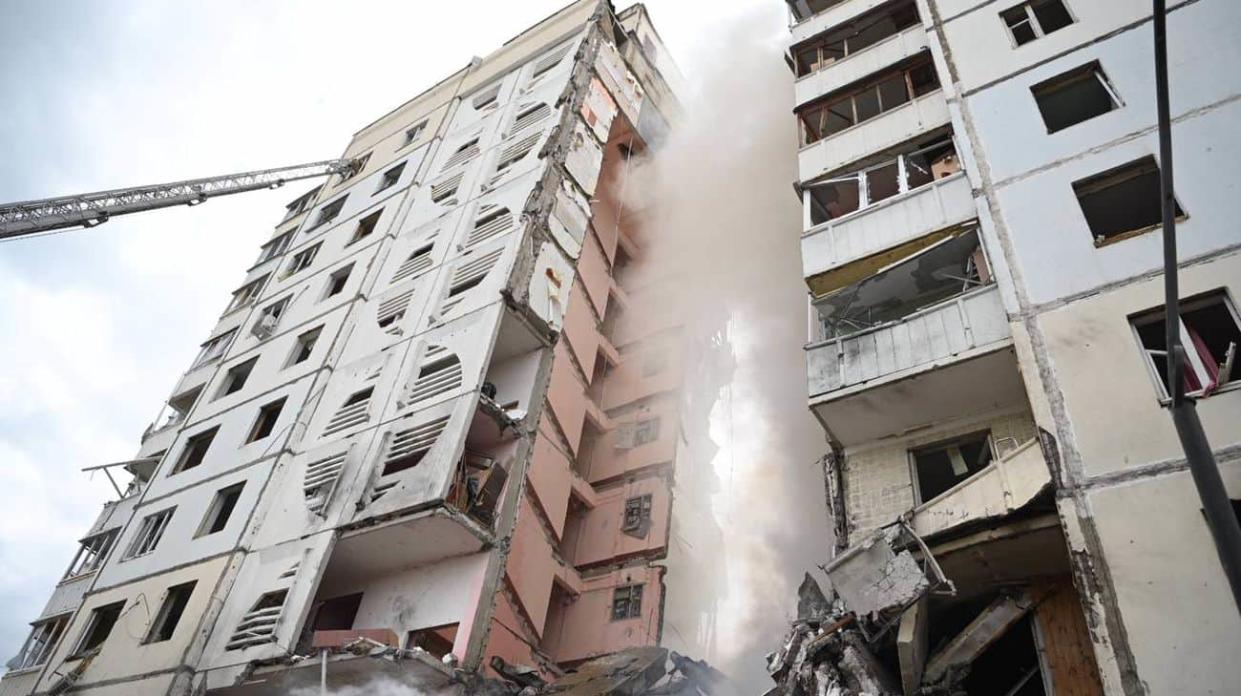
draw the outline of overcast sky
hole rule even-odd
[[[248,2],[216,0],[210,3],[13,0],[0,5],[0,199],[12,201],[278,166],[338,156],[356,130],[560,8],[564,0],[476,0],[470,3],[406,2]],[[0,664],[15,654],[82,536],[112,492],[105,478],[79,473],[83,466],[128,459],[181,373],[185,370],[288,201],[309,185],[296,184],[282,190],[214,200],[205,205],[122,217],[95,229],[0,244],[0,524]],[[652,0],[646,3],[660,32],[691,80],[702,59],[726,60],[728,52],[710,42],[714,31],[756,4],[782,12],[779,0]]]

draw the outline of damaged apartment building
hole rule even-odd
[[[1170,417],[1166,408],[1158,148],[1151,4],[1140,0],[786,0],[792,19],[788,61],[795,78],[803,274],[810,296],[807,360],[809,405],[831,441],[824,465],[837,536],[825,594],[808,578],[797,623],[768,666],[784,694],[1236,694],[1241,626]],[[1241,236],[1235,220],[1241,80],[1241,6],[1226,0],[1168,2],[1168,35],[1184,345],[1189,346],[1186,378],[1235,506],[1241,498],[1241,318]]]
[[[703,358],[684,349],[725,353],[717,342],[690,346],[674,324],[632,320],[657,298],[628,283],[644,260],[639,213],[623,210],[619,193],[633,158],[656,146],[677,118],[676,70],[641,4],[617,13],[606,0],[579,0],[356,133],[344,154],[361,165],[293,201],[131,461],[90,467],[133,479],[100,514],[0,684],[0,694],[283,694],[300,685],[364,684],[380,674],[431,690],[463,674],[537,673],[549,677],[593,657],[661,642],[677,471],[695,447],[711,448],[703,405],[695,413],[679,389]],[[694,610],[682,605],[682,635],[709,635],[708,612]]]

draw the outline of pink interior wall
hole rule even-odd
[[[579,447],[583,423],[585,416],[585,387],[571,361],[565,340],[556,344],[551,377],[547,397],[549,406],[568,442],[568,446],[575,456]]]
[[[584,374],[584,378],[588,384],[592,376],[601,338],[598,329],[598,321],[591,307],[590,301],[580,284],[575,283],[572,287],[564,321],[564,335]]]
[[[577,266],[579,280],[594,306],[595,312],[599,317],[605,317],[608,299],[608,289],[611,282],[611,273],[610,264],[602,249],[602,244],[594,234],[588,234],[583,247]]]
[[[669,507],[671,496],[667,480],[657,477],[644,477],[629,483],[599,491],[599,502],[595,508],[586,512],[578,528],[578,540],[574,550],[573,563],[580,568],[609,561],[613,559],[666,549],[668,540]],[[651,524],[645,537],[639,538],[622,532],[625,503],[628,498],[647,494],[652,496]]]
[[[544,530],[536,517],[537,513],[527,498],[523,497],[516,527],[512,536],[507,568],[508,578],[525,613],[536,631],[541,634],[546,615],[557,564],[554,558]]]
[[[483,662],[486,674],[493,677],[499,676],[490,667],[490,658],[497,655],[511,664],[520,664],[528,666],[535,666],[539,663],[534,659],[530,643],[538,644],[537,637],[527,635],[517,614],[507,596],[503,593],[497,594],[495,610],[491,624]]]
[[[675,459],[677,435],[679,427],[677,412],[678,401],[675,395],[664,395],[652,399],[640,408],[614,417],[617,425],[659,415],[661,420],[658,438],[649,443],[629,449],[619,449],[615,446],[617,433],[615,429],[605,434],[595,448],[590,463],[588,479],[592,484],[607,481],[650,466],[670,462]]]
[[[528,490],[538,501],[557,537],[563,536],[565,520],[567,513],[572,478],[571,469],[572,464],[566,453],[556,446],[550,424],[545,419],[540,421],[540,427],[534,443],[528,475],[530,486]]]
[[[566,608],[557,652],[553,657],[559,662],[576,661],[630,647],[656,644],[659,630],[659,607],[662,600],[661,568],[641,566],[621,570],[584,581],[585,588],[580,597]],[[617,586],[644,583],[641,617],[613,622],[611,618],[612,592]]]

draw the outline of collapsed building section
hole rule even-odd
[[[0,694],[24,694],[99,687],[132,693],[267,694],[322,679],[330,689],[385,677],[424,688],[518,673],[546,681],[601,655],[661,642],[676,473],[693,448],[707,446],[705,406],[691,414],[681,385],[719,344],[694,344],[674,321],[652,322],[659,296],[634,281],[645,257],[640,211],[625,210],[620,193],[634,159],[658,145],[678,116],[675,68],[641,5],[616,13],[609,2],[581,0],[554,14],[356,134],[344,155],[363,164],[294,200],[157,423],[148,428],[131,470],[135,483],[103,514],[0,689]]]

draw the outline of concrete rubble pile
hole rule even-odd
[[[465,693],[469,696],[737,696],[735,689],[723,674],[703,661],[697,661],[660,647],[642,647],[629,649],[590,660],[551,682],[544,681],[533,668],[509,664],[498,658],[492,658],[491,667],[502,679],[494,679],[477,676],[465,681]]]

